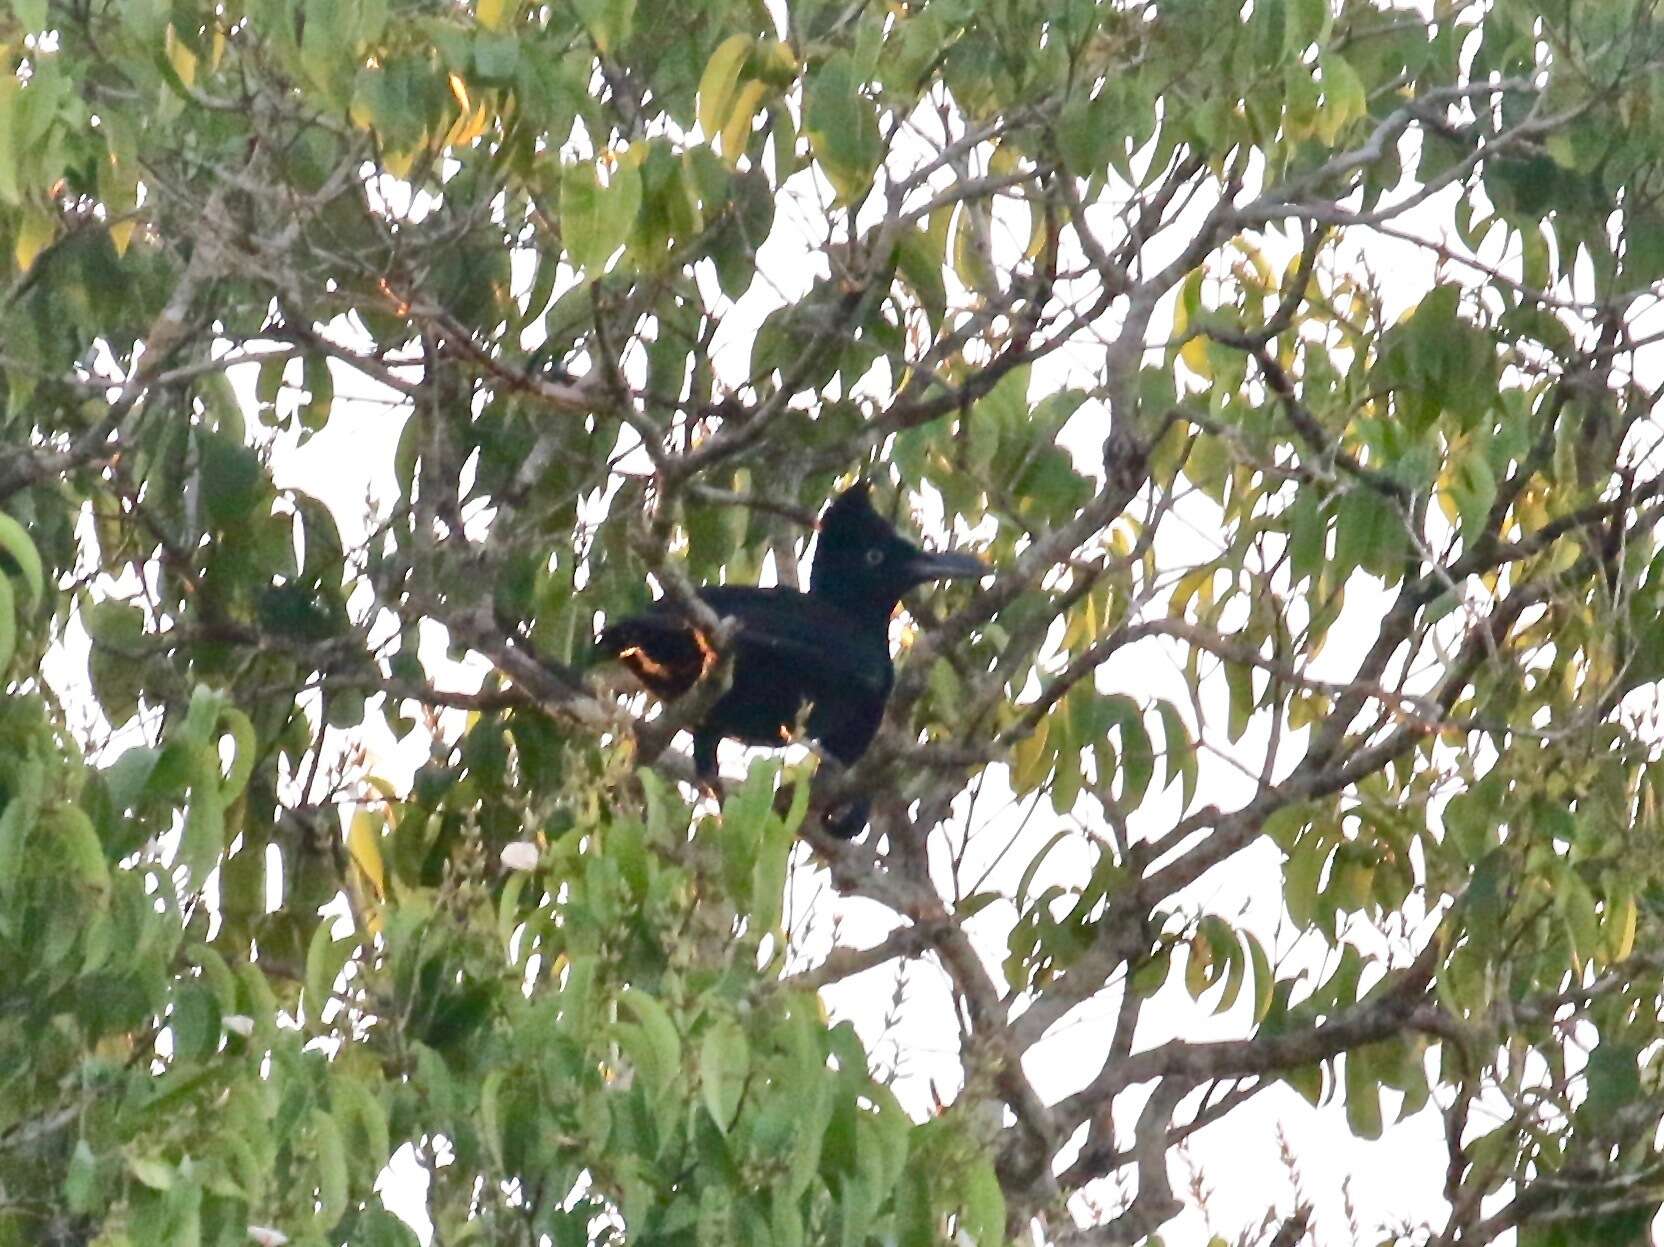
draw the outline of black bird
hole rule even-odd
[[[755,746],[788,743],[807,705],[806,733],[844,766],[852,765],[867,749],[880,724],[894,678],[887,625],[903,594],[925,582],[952,577],[980,577],[988,571],[980,560],[964,554],[926,552],[902,537],[873,507],[864,481],[839,494],[823,515],[807,593],[789,588],[713,585],[697,592],[719,617],[735,617],[731,686],[694,729],[694,763],[702,780],[717,779],[717,744],[727,736]],[[661,601],[649,610],[608,625],[598,639],[599,650],[622,661],[654,694],[667,699],[686,693],[716,659],[710,643],[670,603]],[[866,825],[867,803],[863,800],[828,822],[829,831],[850,839]]]

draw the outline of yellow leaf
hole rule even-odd
[[[129,245],[137,223],[135,219],[128,218],[109,226],[109,234],[112,245],[118,257],[123,257]]]
[[[1253,268],[1258,291],[1263,292],[1272,288],[1273,282],[1271,270],[1261,251],[1243,235],[1237,235],[1231,243]],[[1300,263],[1297,257],[1290,262],[1289,272],[1295,271]]]
[[[1031,260],[1040,257],[1049,244],[1052,234],[1051,218],[1043,205],[1038,202],[1030,205],[1031,223],[1031,230],[1029,239],[1024,251],[1024,258]]]
[[[1212,379],[1213,373],[1207,351],[1206,335],[1189,336],[1192,326],[1203,310],[1201,303],[1201,287],[1204,274],[1201,269],[1195,269],[1186,279],[1175,307],[1173,333],[1174,339],[1185,339],[1178,353],[1187,367],[1201,379]]]
[[[383,151],[381,162],[384,169],[394,177],[402,179],[408,176],[417,158],[425,148],[425,137],[423,142],[405,152]]]
[[[1189,603],[1193,598],[1198,598],[1200,607],[1205,609],[1214,599],[1213,583],[1216,569],[1210,565],[1204,565],[1187,573],[1175,584],[1170,600],[1169,612],[1171,617],[1182,618]]]
[[[397,786],[390,781],[377,775],[372,774],[366,777],[365,782],[390,803],[400,800],[400,792]],[[389,822],[393,821],[389,814]]]
[[[952,246],[952,263],[956,274],[967,287],[976,291],[986,291],[994,287],[996,281],[992,264],[987,248],[987,213],[968,202],[960,205],[955,219]]]
[[[375,118],[374,110],[367,92],[360,90],[356,92],[348,108],[348,121],[355,127],[361,130],[370,130],[374,128]]]
[[[164,41],[166,54],[170,64],[182,83],[187,87],[194,86],[198,62],[198,57],[177,35],[171,23],[166,29]]]
[[[784,87],[796,78],[799,68],[799,64],[789,44],[776,40],[766,40],[758,46],[757,54],[750,62],[757,76],[777,87]]]
[[[1013,756],[1012,785],[1019,792],[1027,792],[1038,786],[1045,774],[1045,765],[1048,760],[1046,746],[1049,722],[1049,716],[1040,721],[1029,735],[1018,742]]]
[[[1353,120],[1365,116],[1367,112],[1367,99],[1365,90],[1354,68],[1339,53],[1327,52],[1322,59],[1324,104],[1318,126],[1326,142],[1333,143],[1343,128]]]
[[[479,23],[490,30],[499,31],[507,27],[517,7],[508,0],[479,0],[476,9],[476,16]]]
[[[473,143],[485,130],[489,116],[487,107],[483,103],[470,114],[465,113],[459,118],[445,137],[444,145],[450,147],[465,147]]]
[[[699,83],[697,113],[700,126],[708,139],[713,139],[722,132],[728,117],[728,108],[746,57],[753,44],[752,36],[736,33],[720,43],[708,61]]]
[[[1213,373],[1208,353],[1208,341],[1205,336],[1197,335],[1185,343],[1180,352],[1180,357],[1190,370],[1203,380],[1212,380]]]
[[[381,820],[368,809],[359,809],[352,818],[348,836],[349,855],[355,867],[372,886],[378,898],[385,894],[384,864],[380,850],[380,838]]]
[[[360,809],[353,816],[349,826],[347,841],[348,855],[353,867],[347,881],[355,902],[355,909],[365,915],[365,923],[371,934],[379,934],[381,927],[381,905],[385,899],[385,869],[380,847],[382,820],[368,809]]]
[[[1637,930],[1638,910],[1634,897],[1626,893],[1608,900],[1602,922],[1610,959],[1615,962],[1627,959],[1633,952]]]
[[[1077,653],[1089,646],[1097,637],[1099,629],[1094,594],[1088,594],[1076,608],[1068,614],[1063,646],[1069,653]]]
[[[720,150],[725,161],[731,167],[737,164],[739,157],[743,154],[753,121],[767,91],[766,85],[758,80],[750,80],[744,84],[735,97],[720,135]]]
[[[39,209],[28,207],[22,213],[14,246],[15,259],[20,271],[27,271],[41,252],[52,241],[55,234],[55,224],[51,217]]]

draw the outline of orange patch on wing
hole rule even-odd
[[[717,652],[703,632],[696,628],[691,631],[700,656],[700,669],[699,674],[701,678],[707,674],[718,658]]]
[[[670,678],[673,673],[654,659],[639,646],[629,646],[619,651],[618,658],[642,677]]]

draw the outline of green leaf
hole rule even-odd
[[[611,54],[630,38],[633,31],[638,0],[572,0],[573,6],[600,52],[605,55]]]
[[[726,1134],[732,1125],[739,1106],[750,1070],[750,1050],[744,1031],[734,1022],[723,1018],[706,1032],[701,1045],[699,1063],[703,1102],[719,1130]]]
[[[1595,899],[1590,889],[1576,869],[1568,867],[1561,872],[1555,893],[1555,897],[1571,941],[1574,965],[1580,970],[1592,957],[1598,956],[1600,948],[1600,929]]]
[[[1315,41],[1320,41],[1332,18],[1327,0],[1290,0],[1283,8],[1284,20],[1283,52],[1285,56],[1297,56]]]
[[[9,798],[0,814],[0,903],[9,900],[20,880],[26,840],[34,830],[44,797],[45,767],[33,758],[14,765],[11,773]],[[0,923],[10,932],[15,932],[16,914],[8,906],[0,905]]]
[[[864,197],[883,151],[875,109],[862,93],[862,86],[848,53],[840,50],[829,57],[811,77],[807,87],[804,126],[813,153],[844,205]]]
[[[1664,277],[1664,217],[1649,209],[1630,211],[1622,234],[1624,250],[1623,273],[1625,284],[1636,289],[1647,287]],[[1543,243],[1539,236],[1535,241],[1540,247]],[[1535,284],[1547,285],[1546,281]]]
[[[217,1049],[221,1033],[221,1015],[219,1005],[212,991],[199,981],[192,980],[181,983],[175,993],[169,1022],[173,1032],[174,1049],[177,1059],[192,1062],[203,1060]]]
[[[337,940],[332,933],[333,922],[324,919],[314,928],[307,951],[304,982],[306,994],[305,1003],[309,1022],[314,1026],[318,1026],[334,992],[334,985],[347,961],[357,946],[357,940],[350,935]]]
[[[19,172],[20,165],[17,135],[20,128],[18,121],[21,110],[19,103],[23,90],[23,83],[14,75],[0,75],[0,202],[15,209],[20,201]]]
[[[1315,577],[1320,570],[1326,553],[1327,537],[1327,525],[1322,509],[1322,501],[1316,489],[1308,488],[1299,491],[1293,505],[1284,513],[1289,537],[1290,567],[1294,583]]]
[[[1165,983],[1171,968],[1171,949],[1164,947],[1137,965],[1130,977],[1131,989],[1139,996],[1146,999],[1154,995]]]
[[[1450,498],[1461,519],[1463,540],[1469,546],[1482,535],[1485,521],[1497,495],[1497,483],[1487,455],[1478,449],[1470,449],[1456,463],[1446,486]]]
[[[340,1220],[346,1209],[348,1196],[348,1170],[345,1145],[340,1129],[332,1116],[320,1107],[312,1110],[310,1138],[312,1158],[317,1175],[318,1205],[315,1214],[316,1223],[321,1227],[332,1227]]]
[[[775,201],[773,188],[763,172],[756,168],[731,172],[717,160],[699,160],[700,155],[710,156],[701,149],[688,155],[701,187],[701,209],[705,217],[720,222],[710,240],[710,253],[723,292],[731,299],[742,297],[755,277],[757,252],[770,233],[774,219]]]
[[[753,36],[737,32],[721,42],[708,60],[698,85],[698,118],[700,126],[708,141],[714,141],[724,128],[740,73],[754,44]]]
[[[985,1158],[971,1166],[964,1179],[964,1227],[975,1243],[996,1245],[1005,1242],[1005,1212],[1006,1206],[1002,1189],[992,1164]]]
[[[619,160],[614,164],[608,181],[603,183],[594,164],[572,165],[562,173],[560,195],[562,244],[573,264],[595,277],[605,270],[608,260],[623,246],[635,224],[642,200],[641,175],[634,162]]]
[[[1451,842],[1469,866],[1477,864],[1496,846],[1501,813],[1497,804],[1494,785],[1481,783],[1455,795],[1446,805],[1442,821]]]
[[[1249,966],[1249,959],[1238,942],[1234,932],[1221,920],[1210,918],[1204,920],[1204,927],[1214,945],[1215,960],[1224,962],[1224,986],[1214,1008],[1215,1014],[1225,1013],[1233,1008],[1240,994]]]
[[[1379,1082],[1371,1074],[1361,1052],[1354,1050],[1345,1056],[1345,1082],[1346,1112],[1348,1124],[1354,1134],[1361,1138],[1376,1139],[1380,1137],[1383,1127]]]
[[[904,231],[897,245],[897,269],[917,298],[933,333],[939,330],[947,308],[947,294],[943,268],[943,254],[939,242],[921,229]]]
[[[1073,838],[1072,834],[1067,828],[1053,833],[1037,852],[1030,856],[1015,890],[1011,895],[1011,902],[1020,913],[1026,910],[1029,904],[1029,890],[1040,868],[1051,852],[1061,844]]]
[[[1365,89],[1355,69],[1343,56],[1331,49],[1324,52],[1322,63],[1324,102],[1318,128],[1327,144],[1336,142],[1342,130],[1351,122],[1367,115],[1367,101]]]
[[[330,1092],[332,1109],[339,1120],[356,1126],[355,1138],[361,1137],[364,1147],[354,1150],[360,1164],[378,1174],[392,1152],[390,1126],[387,1109],[370,1085],[358,1077],[348,1076],[332,1080]]]
[[[1246,664],[1226,659],[1222,665],[1229,696],[1229,709],[1227,729],[1228,739],[1234,743],[1244,734],[1255,710],[1255,699],[1253,681],[1253,668]]]
[[[127,750],[104,773],[112,805],[118,812],[124,812],[135,805],[144,793],[151,775],[161,755],[161,750],[144,747]]]
[[[1058,815],[1067,815],[1072,811],[1080,793],[1083,781],[1079,745],[1071,739],[1066,745],[1063,740],[1058,740],[1050,792],[1052,808]],[[1060,731],[1061,723],[1053,723],[1049,730],[1049,738],[1068,734]]]
[[[225,808],[217,756],[208,745],[192,745],[187,747],[190,772],[190,799],[180,843],[179,858],[196,884],[200,885],[219,858],[225,847]]]
[[[1644,1095],[1638,1068],[1638,1053],[1632,1048],[1603,1037],[1590,1053],[1585,1070],[1588,1092],[1582,1109],[1595,1121],[1611,1121],[1620,1113],[1641,1101]]]
[[[1072,173],[1077,177],[1088,178],[1102,172],[1111,153],[1119,144],[1121,136],[1113,126],[1111,117],[1112,93],[1106,90],[1093,100],[1077,93],[1058,115],[1057,128],[1058,149]]]
[[[160,1159],[141,1156],[130,1156],[127,1160],[127,1168],[137,1180],[150,1189],[158,1191],[168,1191],[173,1185],[178,1175],[175,1167]]]
[[[327,356],[320,353],[306,355],[303,367],[303,383],[309,395],[299,409],[299,418],[303,428],[309,431],[316,431],[326,426],[334,399],[334,382]]]
[[[1011,782],[1015,792],[1024,795],[1037,789],[1049,772],[1052,762],[1052,753],[1048,748],[1049,725],[1054,716],[1060,716],[1063,712],[1055,710],[1040,720],[1028,734],[1018,740],[1012,752],[1011,769]]]
[[[1268,1015],[1274,994],[1275,982],[1269,959],[1260,941],[1250,933],[1244,932],[1243,937],[1252,964],[1254,987],[1254,1010],[1253,1021],[1257,1024],[1264,1021]]]
[[[82,885],[101,895],[110,892],[111,880],[103,847],[93,823],[84,810],[75,805],[59,804],[53,808],[45,821],[51,830],[53,859],[66,865]]]
[[[618,1027],[621,1044],[634,1061],[640,1074],[650,1087],[663,1088],[681,1072],[681,1040],[674,1023],[662,1004],[651,995],[638,988],[629,987],[620,995],[619,1002],[640,1024],[634,1027],[621,1023]]]
[[[106,716],[116,725],[123,724],[137,712],[143,673],[139,660],[144,628],[144,616],[140,607],[109,598],[87,604],[82,600],[81,618],[92,642],[88,660],[88,671],[93,690]]]
[[[46,30],[48,11],[48,0],[11,0],[12,9],[24,31],[30,33],[37,33]]]
[[[222,800],[230,803],[242,793],[253,770],[256,757],[257,739],[254,725],[242,711],[232,706],[226,706],[221,712],[219,722],[225,733],[233,739],[233,750],[231,763],[222,788]]]
[[[1121,786],[1120,799],[1127,807],[1136,807],[1142,802],[1154,773],[1155,753],[1150,737],[1143,723],[1142,712],[1134,700],[1124,695],[1116,695],[1104,699],[1111,724],[1118,729],[1121,739]]]
[[[299,642],[316,643],[329,640],[343,631],[346,622],[314,588],[300,581],[287,581],[266,588],[259,594],[256,604],[258,622],[263,630],[277,637]]]
[[[211,519],[222,528],[246,523],[262,495],[262,470],[258,457],[251,448],[216,432],[198,429],[195,434],[199,458],[203,501]]]
[[[1185,975],[1185,986],[1192,999],[1198,999],[1213,982],[1216,974],[1211,943],[1199,935],[1188,941]]]
[[[1311,924],[1315,914],[1318,883],[1332,850],[1330,843],[1320,836],[1312,835],[1301,839],[1290,853],[1284,869],[1284,886],[1285,900],[1291,917],[1297,925],[1304,926]]]
[[[778,764],[772,760],[761,760],[750,766],[746,779],[739,789],[725,796],[718,832],[725,876],[734,902],[742,907],[751,904],[750,885],[753,880],[759,849],[772,818],[771,811],[775,782],[779,772]]]
[[[1282,1076],[1283,1080],[1313,1106],[1317,1106],[1321,1102],[1324,1083],[1323,1068],[1322,1064],[1313,1064],[1284,1072]]]
[[[108,1182],[104,1180],[98,1158],[84,1138],[78,1140],[69,1162],[64,1184],[66,1200],[71,1211],[80,1215],[93,1214],[110,1197],[107,1193]]]
[[[44,592],[44,574],[42,561],[35,544],[21,524],[11,516],[0,511],[0,570],[21,576],[28,593],[28,601],[31,606],[40,605]]]
[[[764,828],[752,868],[749,888],[751,929],[758,935],[776,930],[781,922],[790,856],[796,831],[800,827],[807,810],[810,788],[807,778],[795,779],[792,803],[786,819],[770,818]]]
[[[509,1073],[499,1066],[486,1072],[480,1086],[478,1115],[481,1132],[494,1164],[502,1168],[507,1163],[504,1157],[504,1131],[502,1123],[502,1087]]]
[[[223,693],[207,685],[198,685],[192,692],[185,719],[178,736],[194,744],[210,746],[216,744],[214,732],[227,703]]]
[[[0,575],[0,678],[4,675],[9,668],[15,651],[18,624],[13,591],[9,579]]]
[[[1181,791],[1182,808],[1189,808],[1194,797],[1199,774],[1197,751],[1182,717],[1172,704],[1164,700],[1156,704],[1163,725],[1164,775],[1163,789],[1170,788],[1176,777],[1183,780]]]

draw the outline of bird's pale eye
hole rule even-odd
[[[866,561],[869,566],[876,567],[880,565],[884,560],[885,554],[884,550],[880,548],[873,548],[866,551]]]

